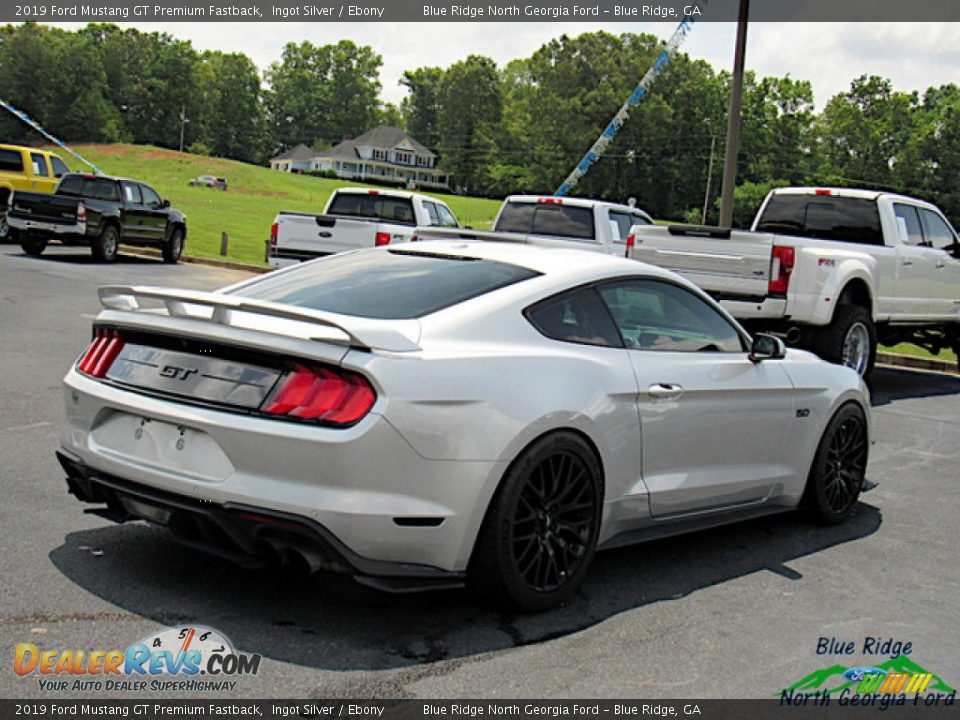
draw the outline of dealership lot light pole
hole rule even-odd
[[[744,65],[749,7],[749,0],[740,0],[731,93],[728,120],[721,197],[721,206],[719,222],[720,227],[730,227],[732,222],[740,130],[744,69]]]

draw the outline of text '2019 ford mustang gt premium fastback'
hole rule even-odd
[[[592,253],[501,242],[435,241],[350,252],[274,273],[211,293],[143,287],[104,287],[92,343],[65,377],[66,418],[59,455],[73,493],[112,521],[140,519],[167,526],[177,539],[249,566],[280,560],[345,572],[377,588],[401,590],[471,584],[493,599],[530,611],[559,603],[583,580],[595,550],[802,506],[819,522],[840,522],[851,512],[864,485],[871,429],[867,392],[856,372],[783,347],[774,336],[749,337],[712,299],[676,275],[641,263]]]

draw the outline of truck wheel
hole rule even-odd
[[[0,242],[4,242],[10,239],[10,235],[11,235],[9,226],[7,222],[7,211],[5,210],[0,211]]]
[[[23,251],[27,254],[33,256],[40,256],[46,248],[48,241],[45,237],[32,236],[24,234],[20,240],[20,244]]]
[[[174,264],[178,262],[182,253],[183,245],[183,231],[179,228],[175,228],[171,233],[170,238],[162,245],[162,255],[165,263]]]
[[[91,249],[93,257],[97,260],[103,262],[113,262],[117,259],[120,236],[117,229],[113,224],[108,224],[104,228],[99,237],[91,242]]]
[[[836,308],[832,322],[818,334],[814,341],[814,350],[823,359],[850,367],[862,377],[867,378],[872,371],[875,363],[877,341],[876,330],[868,310],[856,305],[841,305]]]

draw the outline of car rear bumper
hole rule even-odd
[[[214,524],[238,506],[260,515],[277,514],[336,540],[347,572],[367,576],[406,576],[412,566],[424,566],[426,574],[465,572],[485,509],[505,466],[499,462],[425,459],[388,422],[374,411],[351,428],[334,428],[270,419],[180,402],[136,392],[85,377],[73,369],[65,376],[65,418],[60,448],[78,478],[91,478],[96,487],[112,486],[114,492],[128,492],[133,487],[205,509]],[[367,561],[377,567],[395,566],[393,571],[372,573]]]
[[[165,526],[180,543],[214,554],[246,568],[254,568],[277,564],[297,564],[312,572],[320,570],[350,574],[366,584],[385,590],[402,592],[416,590],[460,587],[463,583],[464,574],[416,564],[372,560],[356,554],[325,527],[309,518],[255,506],[231,502],[218,505],[163,491],[103,473],[86,465],[76,457],[61,450],[55,453],[66,474],[69,491],[82,502],[99,503],[101,507],[87,511],[116,522],[143,520]]]

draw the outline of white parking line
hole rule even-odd
[[[53,424],[49,422],[36,422],[36,423],[0,428],[0,432],[9,432],[32,429],[51,426]]]

